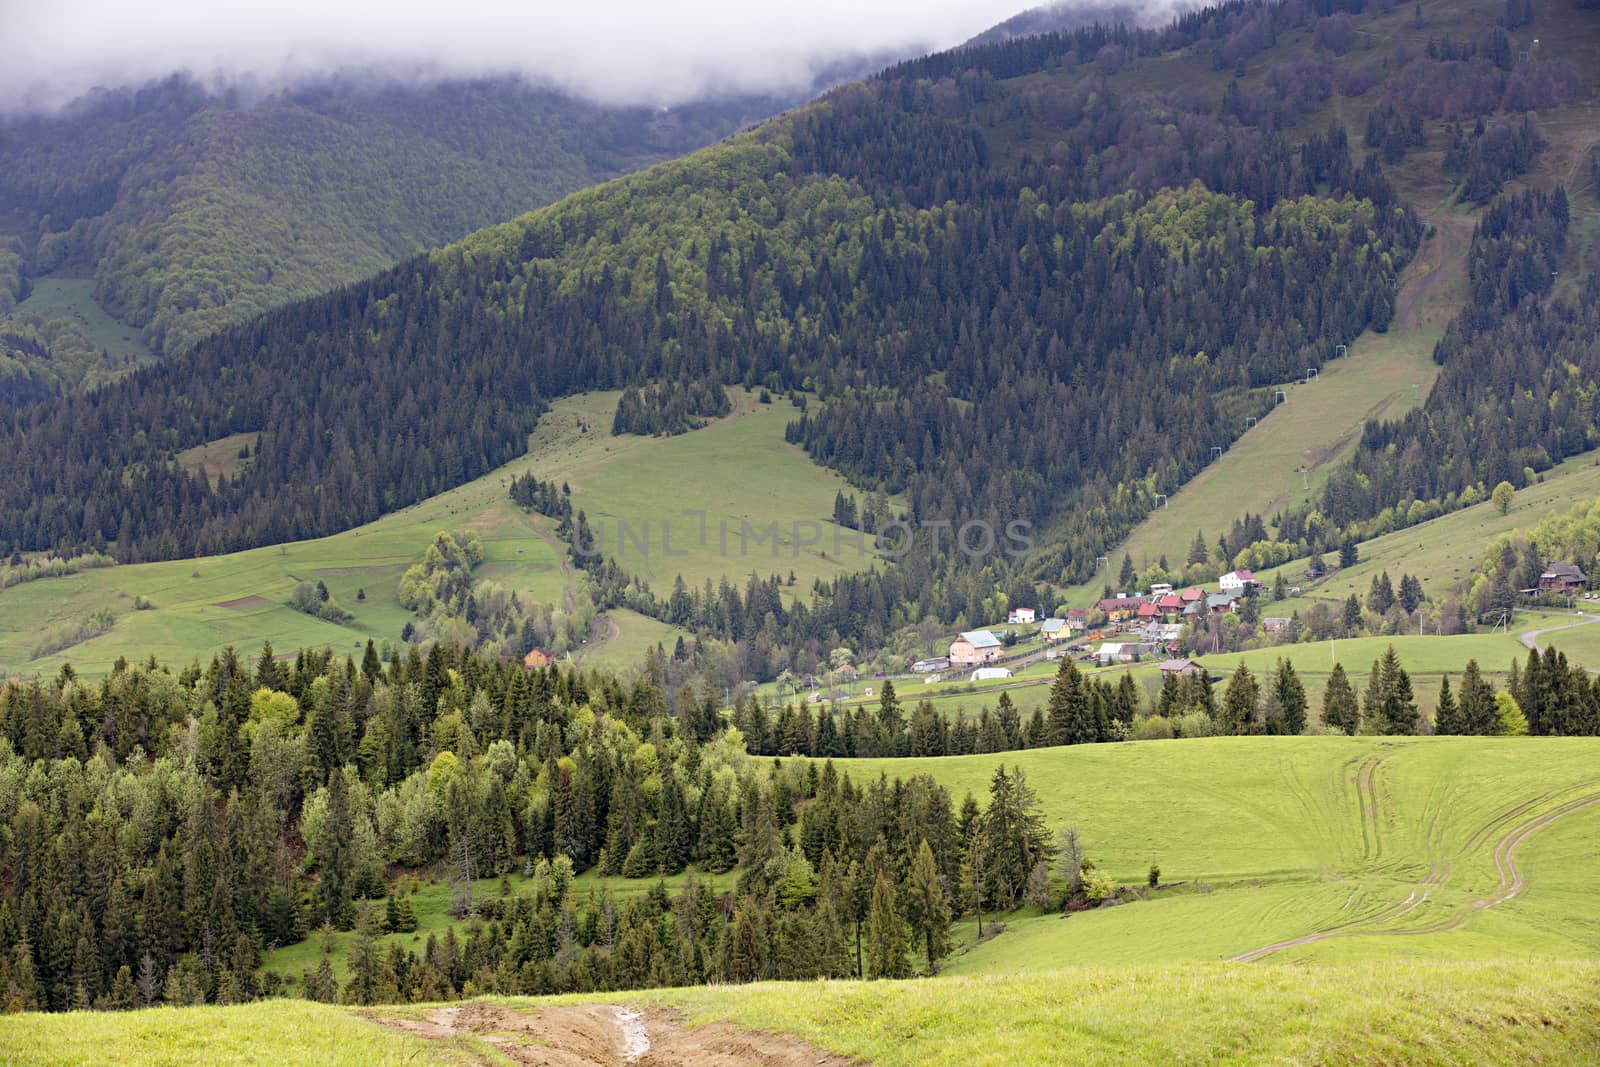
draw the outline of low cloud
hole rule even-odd
[[[12,110],[53,108],[94,88],[136,85],[180,71],[205,82],[275,88],[345,69],[379,70],[403,77],[439,78],[515,74],[608,104],[670,105],[714,94],[791,90],[806,87],[818,67],[845,56],[952,46],[1017,12],[1017,0],[784,0],[737,4],[729,0],[593,0],[589,4],[543,0],[455,0],[445,3],[384,0],[57,0],[47,3],[0,0],[8,56],[0,68],[0,107]]]

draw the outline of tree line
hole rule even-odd
[[[1056,848],[1022,772],[997,768],[984,805],[969,795],[958,804],[928,776],[854,782],[828,762],[756,758],[711,702],[663,692],[649,674],[630,685],[606,674],[526,669],[443,644],[381,660],[370,644],[360,662],[311,651],[281,663],[268,644],[252,666],[231,650],[180,672],[123,663],[92,685],[65,668],[54,682],[6,682],[0,697],[0,996],[9,1009],[121,1008],[159,1003],[235,1002],[286,991],[277,975],[260,969],[264,953],[328,929],[355,930],[350,982],[340,989],[326,963],[300,977],[300,995],[365,1003],[485,992],[534,993],[773,978],[896,977],[939,965],[952,917],[976,908],[1009,909],[1026,897],[1059,904],[1082,887],[1052,883],[1047,866]],[[452,908],[471,923],[464,944],[453,931],[418,951],[379,947],[379,933],[416,928],[415,910],[392,868],[450,878],[462,887]],[[690,871],[675,898],[662,885],[631,902],[573,889],[572,877],[587,870],[642,879]],[[533,875],[520,893],[474,894],[467,886],[523,870]]]

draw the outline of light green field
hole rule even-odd
[[[1600,662],[1600,624],[1600,620],[1592,620],[1584,625],[1558,629],[1542,634],[1538,639],[1539,647],[1553,646],[1566,655],[1569,661],[1585,665],[1593,671]],[[1591,603],[1587,609],[1591,616],[1600,608]]]
[[[469,528],[478,531],[486,550],[482,574],[497,578],[534,603],[560,603],[569,581],[543,519],[525,514],[506,497],[507,473],[499,470],[462,487],[364,526],[332,537],[194,560],[120,566],[23,584],[0,592],[0,672],[51,675],[69,660],[82,674],[104,673],[118,657],[183,664],[229,645],[254,653],[266,639],[281,653],[321,646],[358,653],[367,639],[396,642],[409,615],[396,598],[400,573],[419,558],[437,531]],[[112,631],[52,656],[31,659],[43,631],[105,608],[118,617]],[[334,599],[356,616],[350,624],[336,626],[291,609],[286,603],[298,582],[324,580]],[[140,595],[155,605],[151,610],[134,611],[133,598]]]
[[[1470,659],[1476,659],[1484,670],[1497,671],[1508,667],[1512,659],[1519,659],[1527,652],[1515,637],[1502,632],[1447,636],[1425,635],[1401,635],[1294,644],[1238,653],[1199,657],[1212,672],[1230,672],[1241,662],[1258,675],[1271,669],[1279,658],[1286,658],[1301,674],[1328,674],[1336,662],[1343,664],[1348,674],[1365,676],[1371,665],[1391,644],[1408,673],[1419,675],[1459,673]]]
[[[576,508],[585,510],[606,555],[647,581],[664,598],[680,573],[692,588],[727,577],[742,589],[748,574],[797,576],[790,593],[808,598],[813,579],[828,579],[872,564],[872,556],[857,550],[830,521],[835,494],[850,489],[842,477],[813,463],[800,448],[783,441],[784,427],[800,414],[787,400],[761,405],[753,394],[732,389],[733,414],[701,430],[666,438],[609,435],[618,393],[596,393],[560,402],[541,422],[532,439],[529,460],[509,465],[513,473],[532,468],[541,478],[569,484]],[[772,522],[780,528],[779,542],[757,540]]]
[[[156,1008],[133,1012],[86,1012],[0,1016],[0,1060],[10,1065],[34,1067],[120,1063],[167,1067],[190,1067],[197,1064],[231,1067],[289,1065],[313,1067],[367,1067],[371,1065],[432,1065],[480,1063],[449,1048],[381,1027],[348,1010],[304,1001],[280,1000],[232,1007]]]
[[[1239,967],[1208,965],[1069,970],[1034,975],[966,977],[895,983],[838,983],[670,991],[648,998],[688,1011],[694,1021],[727,1018],[746,1027],[793,1032],[826,1049],[881,1065],[1166,1064],[1591,1063],[1600,1037],[1594,1014],[1596,969],[1590,964],[1536,965],[1487,964],[1440,966],[1386,964],[1335,968]]]
[[[1088,854],[1121,884],[1143,885],[1150,864],[1160,865],[1165,888],[1150,900],[1058,918],[1024,913],[1009,918],[1007,932],[953,958],[948,969],[960,973],[1044,970],[1070,965],[1234,958],[1297,939],[1270,952],[1299,960],[1379,958],[1394,954],[1445,959],[1545,955],[1587,958],[1600,951],[1600,911],[1587,887],[1600,870],[1600,851],[1587,844],[1600,829],[1600,743],[1591,739],[1325,738],[1222,738],[1093,746],[929,760],[835,761],[855,778],[928,772],[959,798],[970,792],[982,798],[995,765],[1021,766],[1038,793],[1049,827],[1078,826]]]
[[[772,1033],[794,1035],[825,1052],[884,1067],[1044,1064],[1590,1064],[1600,1048],[1600,965],[1584,962],[1421,963],[1393,961],[1333,966],[1181,964],[879,982],[770,983],[602,994],[549,999],[493,998],[473,1003],[531,1021],[571,1006],[618,1004],[665,1009],[648,1015],[647,1031],[658,1036],[682,1018],[691,1034],[718,1023],[728,1063],[813,1063],[792,1043],[767,1058]],[[505,1059],[506,1054],[560,1055],[492,1022],[472,1034],[472,1008],[465,1017],[422,1007],[356,1010],[287,1001],[271,1001],[245,1007],[157,1009],[128,1013],[11,1016],[0,1019],[0,1039],[10,1062],[31,1067],[104,1063],[111,1048],[132,1062],[156,1065],[219,1064],[468,1064],[593,1061],[576,1059]],[[439,1039],[422,1039],[380,1027],[369,1018],[413,1025],[433,1017],[458,1031]]]
[[[1402,574],[1415,574],[1422,582],[1425,592],[1437,599],[1471,580],[1481,566],[1486,548],[1496,537],[1522,529],[1531,529],[1548,513],[1567,510],[1579,501],[1600,496],[1600,460],[1592,453],[1573,457],[1544,473],[1543,480],[1516,492],[1509,512],[1503,516],[1487,501],[1360,544],[1358,564],[1346,570],[1334,568],[1326,577],[1314,583],[1303,582],[1304,561],[1297,561],[1282,568],[1287,580],[1315,598],[1344,600],[1351,592],[1364,597],[1374,577],[1386,569],[1396,584]],[[1270,583],[1278,569],[1266,571],[1263,580]],[[1333,554],[1324,558],[1330,565],[1338,562]]]
[[[533,603],[563,606],[580,579],[555,541],[554,522],[519,510],[506,496],[510,479],[527,471],[571,486],[576,506],[607,525],[605,551],[667,596],[677,572],[696,585],[725,576],[742,588],[748,573],[796,575],[793,594],[808,597],[812,581],[870,565],[870,557],[834,548],[833,526],[822,523],[844,481],[783,440],[784,427],[796,413],[786,402],[760,405],[753,395],[734,390],[735,414],[702,429],[673,438],[611,437],[609,430],[617,393],[587,395],[557,402],[531,438],[529,455],[460,487],[359,528],[325,538],[194,560],[122,566],[24,584],[0,592],[0,673],[51,675],[66,661],[88,675],[106,672],[118,657],[185,663],[230,645],[253,651],[268,639],[281,654],[307,646],[357,650],[369,639],[396,641],[409,616],[395,596],[400,576],[440,530],[477,530],[486,558],[477,575],[499,581]],[[630,665],[658,642],[671,649],[679,631],[631,612],[616,612],[601,630],[593,661],[615,667]],[[110,632],[52,655],[32,658],[46,632],[108,609],[118,618]],[[321,579],[355,619],[346,625],[328,624],[286,606],[296,584]],[[817,521],[821,544],[796,551],[790,537],[775,558],[770,545],[739,544],[741,517],[758,529],[773,521],[790,531],[794,522]],[[190,462],[236,460],[238,437],[189,454]],[[630,539],[617,552],[617,520],[650,534],[648,559]],[[706,545],[698,544],[698,521],[681,515],[691,505],[709,514]],[[672,522],[671,547],[688,555],[662,557],[662,518]],[[728,553],[722,554],[718,517],[729,520]],[[151,601],[153,610],[134,611],[135,596]],[[232,608],[220,605],[260,597]]]
[[[1438,371],[1430,357],[1436,334],[1379,335],[1368,332],[1351,342],[1349,356],[1326,363],[1317,381],[1284,386],[1287,399],[1173,495],[1166,507],[1155,509],[1110,556],[1114,565],[1127,552],[1141,570],[1164,556],[1173,564],[1181,566],[1199,528],[1212,543],[1236,517],[1248,512],[1269,517],[1286,507],[1303,504],[1356,445],[1363,419],[1397,417],[1421,402]],[[1102,586],[1104,578],[1068,593],[1069,602],[1078,603]]]
[[[30,295],[18,305],[18,311],[38,315],[47,319],[58,318],[72,321],[96,347],[108,354],[111,365],[149,363],[157,358],[143,341],[139,328],[126,326],[111,317],[93,297],[95,283],[92,279],[46,277],[33,280]]]
[[[605,631],[597,641],[591,641],[577,656],[583,664],[623,673],[641,664],[647,655],[659,647],[670,657],[677,639],[686,632],[679,628],[627,609],[609,611],[601,623]]]

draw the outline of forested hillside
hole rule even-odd
[[[1419,231],[1373,161],[1357,168],[1337,130],[1302,151],[1274,132],[1271,115],[1251,124],[1183,93],[1114,94],[1074,61],[1112,31],[1092,30],[995,46],[983,54],[1012,76],[1000,80],[981,69],[928,79],[916,64],[838,91],[824,102],[686,161],[604,187],[332,295],[272,313],[116,388],[19,414],[12,433],[23,462],[6,476],[6,540],[14,547],[113,542],[123,558],[173,557],[338,530],[472,476],[516,453],[545,396],[665,379],[704,378],[898,402],[863,419],[818,418],[794,431],[813,453],[864,482],[907,489],[916,518],[1076,516],[1059,566],[1080,569],[1159,485],[1181,482],[1271,401],[1255,390],[1305,372],[1345,337],[1390,314],[1393,278]],[[245,430],[263,434],[256,459],[238,480],[211,487],[168,464],[172,451]],[[1191,18],[1143,47],[1183,47],[1215,31],[1213,22]],[[292,383],[320,382],[308,408]],[[69,436],[82,462],[57,461]]]
[[[569,198],[347,288],[271,312],[208,339],[126,383],[17,413],[7,428],[8,451],[19,459],[0,475],[0,550],[107,550],[123,561],[188,557],[337,532],[462,483],[518,455],[549,399],[595,389],[641,390],[625,395],[617,428],[662,432],[690,420],[655,415],[626,395],[714,397],[715,383],[789,394],[801,406],[788,437],[869,494],[900,494],[912,528],[1025,522],[1046,533],[1026,558],[978,558],[916,543],[900,565],[817,588],[806,612],[728,613],[715,635],[740,641],[757,625],[788,644],[864,644],[929,618],[950,622],[999,589],[1017,604],[1082,580],[1140,518],[1273,407],[1275,387],[1313,372],[1363,331],[1382,333],[1395,315],[1395,281],[1424,231],[1384,169],[1409,167],[1417,136],[1449,138],[1442,179],[1492,202],[1474,245],[1470,306],[1441,343],[1442,384],[1424,412],[1403,425],[1372,423],[1354,468],[1331,477],[1318,508],[1273,516],[1274,536],[1309,554],[1486,493],[1482,479],[1510,470],[1521,478],[1593,442],[1582,318],[1573,305],[1544,299],[1563,259],[1571,198],[1507,187],[1543,144],[1530,108],[1569,104],[1589,89],[1573,60],[1545,55],[1518,67],[1510,32],[1532,33],[1521,13],[1447,11],[1451,35],[1412,50],[1430,15],[1419,13],[1393,48],[1352,44],[1370,24],[1389,33],[1396,14],[1239,3],[1184,16],[1163,30],[1091,27],[968,48],[905,63],[683,160]],[[235,435],[259,435],[250,464],[215,481],[172,461],[182,450]],[[660,593],[636,591],[624,572],[627,606],[682,622]],[[1360,100],[1369,117],[1359,138],[1327,112]],[[1445,448],[1399,441],[1450,434]],[[1480,436],[1494,453],[1458,455]],[[1543,383],[1518,394],[1512,384],[1531,373]],[[1485,400],[1473,388],[1488,374],[1496,386]],[[1506,341],[1533,340],[1514,360]]]
[[[56,272],[95,279],[94,297],[116,318],[138,329],[155,352],[179,352],[215,329],[378,271],[407,257],[605,179],[697,148],[798,101],[747,97],[674,109],[606,108],[505,80],[416,87],[346,79],[261,99],[219,96],[176,78],[138,91],[101,92],[60,115],[0,119],[0,316],[28,292],[26,278]],[[89,375],[51,347],[45,355],[7,339],[0,364],[0,399],[25,400],[78,385]]]

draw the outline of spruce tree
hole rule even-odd
[[[935,973],[939,961],[947,949],[950,914],[936,860],[925,837],[920,843],[910,871],[906,892],[906,912],[911,929],[922,945],[929,973]]]
[[[356,934],[349,961],[351,980],[346,989],[347,1000],[362,1005],[373,1003],[381,959],[378,948],[379,923],[375,911],[367,901],[362,901],[357,908]]]
[[[910,972],[905,925],[897,909],[896,894],[892,883],[880,870],[873,885],[867,929],[867,977],[873,979],[909,977]]]
[[[1457,716],[1460,727],[1459,733],[1481,736],[1497,733],[1494,689],[1490,683],[1483,678],[1476,660],[1472,658],[1466,666],[1460,683]]]
[[[1373,718],[1375,731],[1384,735],[1415,734],[1418,714],[1409,676],[1400,664],[1394,647],[1390,644],[1378,662],[1374,664],[1374,676],[1369,681],[1369,701],[1375,701],[1375,708],[1369,704],[1368,713]]]
[[[1094,721],[1084,677],[1070,658],[1063,658],[1048,699],[1047,737],[1049,745],[1062,745],[1088,743],[1100,740]]]
[[[1245,664],[1241,662],[1230,679],[1225,692],[1218,724],[1219,732],[1231,735],[1249,734],[1254,731],[1255,717],[1259,702],[1259,685]]]
[[[1325,726],[1353,736],[1359,726],[1359,713],[1356,694],[1341,663],[1335,663],[1323,694],[1322,720]]]
[[[1279,658],[1274,677],[1274,687],[1289,735],[1297,735],[1303,732],[1306,725],[1308,702],[1304,687],[1290,661],[1285,658]]]
[[[1449,678],[1447,674],[1442,678],[1440,694],[1434,717],[1434,733],[1441,736],[1462,734],[1466,732],[1460,707],[1450,688]]]

